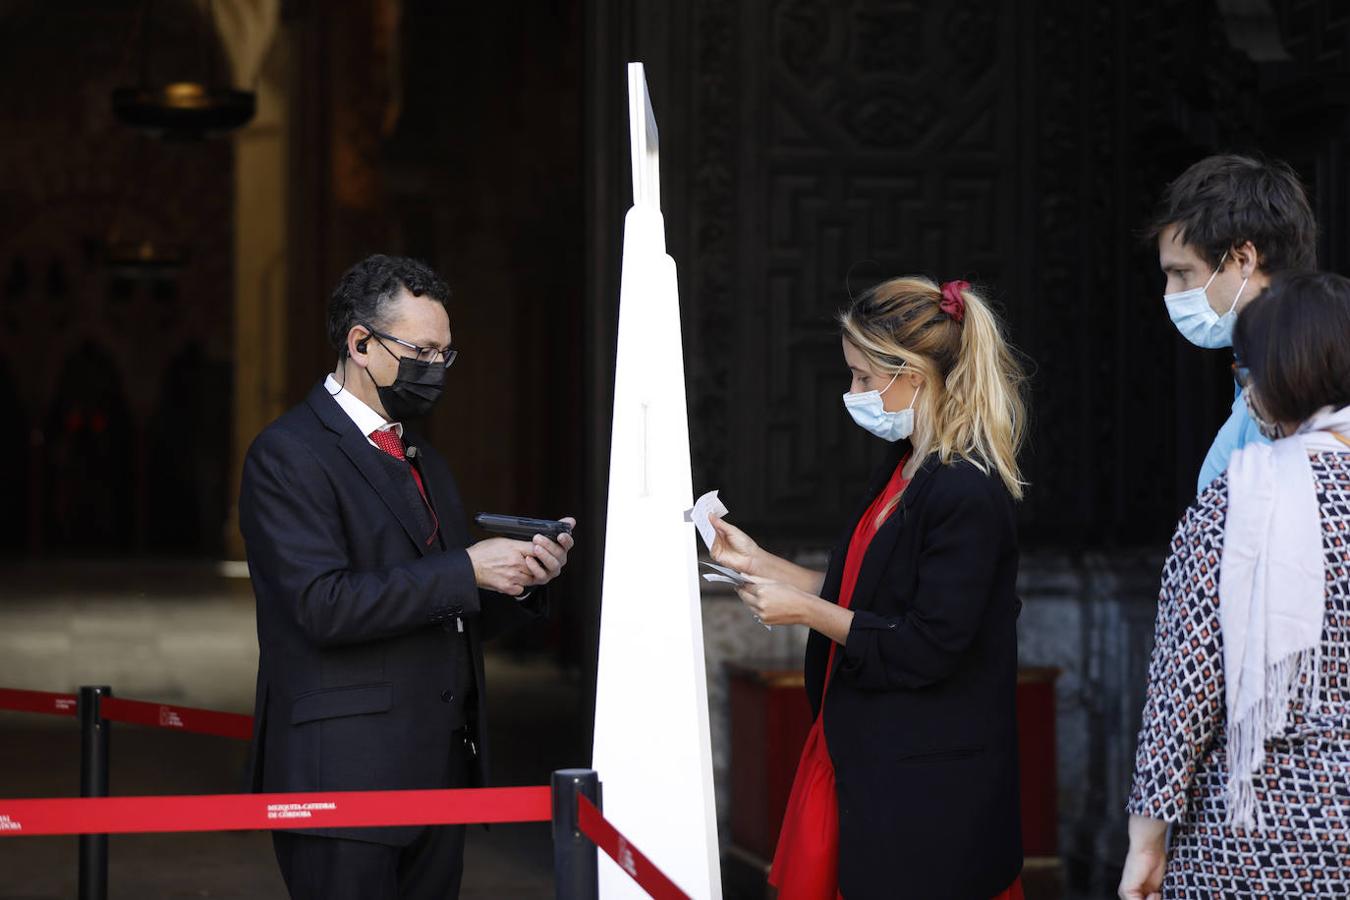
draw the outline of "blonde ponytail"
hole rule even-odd
[[[965,305],[957,363],[945,380],[946,396],[933,447],[945,462],[957,454],[982,467],[993,466],[1014,497],[1021,499],[1026,486],[1016,459],[1025,437],[1026,409],[1023,394],[1025,376],[1005,338],[999,321],[983,299],[969,287],[960,293]]]
[[[952,282],[941,288],[927,278],[909,276],[883,282],[862,295],[839,317],[843,333],[879,372],[895,372],[905,365],[921,374],[925,382],[917,406],[915,446],[937,454],[943,465],[961,457],[987,473],[996,472],[1014,498],[1022,499],[1026,485],[1016,458],[1024,441],[1027,415],[1023,394],[1026,379],[994,313],[980,295],[964,282]]]

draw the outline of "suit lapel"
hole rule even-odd
[[[897,540],[904,528],[909,509],[915,506],[928,485],[938,463],[937,456],[931,456],[923,462],[904,492],[900,503],[886,520],[868,545],[850,603],[850,610],[866,609],[874,596],[895,550]],[[869,489],[866,502],[869,507],[900,460],[892,460],[888,473],[880,483],[874,483]],[[842,548],[836,555],[839,559],[835,585],[836,601],[839,582],[842,578],[843,559],[852,533],[851,529]],[[841,652],[834,654],[832,670],[842,665],[843,656]],[[854,520],[854,527],[866,510],[865,506]]]
[[[424,436],[410,430],[405,430],[405,443],[419,448],[418,469],[435,511],[439,523],[441,535],[446,548],[465,547],[470,543],[462,507],[451,475],[443,459],[436,454],[427,451]]]
[[[343,435],[339,442],[339,446],[364,477],[386,506],[398,520],[412,542],[424,556],[428,550],[424,535],[426,528],[417,519],[407,500],[407,495],[402,486],[395,481],[392,468],[373,454],[381,451],[371,447],[365,436],[356,434],[354,426],[350,435]]]
[[[938,464],[938,458],[934,455],[925,460],[920,466],[903,494],[900,502],[875,535],[866,550],[851,604],[852,609],[866,608],[876,593],[882,578],[895,551],[895,546],[899,536],[904,529],[909,512],[915,505],[926,489]]]
[[[906,440],[895,445],[887,454],[885,460],[874,469],[862,497],[853,513],[846,521],[846,526],[831,555],[822,589],[822,597],[837,603],[847,552],[858,523],[889,480],[899,462],[910,450],[910,442]]]
[[[425,555],[428,549],[419,533],[424,531],[406,500],[402,486],[396,483],[390,467],[373,454],[383,452],[372,447],[365,435],[360,434],[355,424],[328,393],[321,382],[311,393],[307,401],[325,426],[339,436],[338,445],[386,507],[398,521],[420,554]]]

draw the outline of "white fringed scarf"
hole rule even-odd
[[[1228,824],[1249,828],[1261,823],[1255,796],[1252,776],[1264,764],[1266,740],[1281,734],[1288,725],[1291,707],[1300,700],[1311,706],[1317,704],[1326,591],[1322,528],[1309,454],[1324,450],[1350,451],[1329,432],[1350,435],[1350,406],[1336,411],[1327,406],[1307,421],[1296,434],[1271,444],[1252,444],[1233,454],[1228,471],[1228,507],[1219,585],[1219,610],[1224,652],[1229,770],[1226,790]]]

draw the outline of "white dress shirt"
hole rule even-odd
[[[330,372],[325,381],[325,388],[354,423],[362,434],[372,446],[378,446],[369,437],[372,432],[379,430],[393,430],[402,440],[404,428],[400,422],[390,422],[337,382]]]

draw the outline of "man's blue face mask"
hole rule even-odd
[[[1171,318],[1178,331],[1193,344],[1202,348],[1213,349],[1231,346],[1238,301],[1244,291],[1249,279],[1244,279],[1227,312],[1221,316],[1216,313],[1209,303],[1206,292],[1223,266],[1228,254],[1224,253],[1218,266],[1203,287],[1165,295],[1164,300]]]

